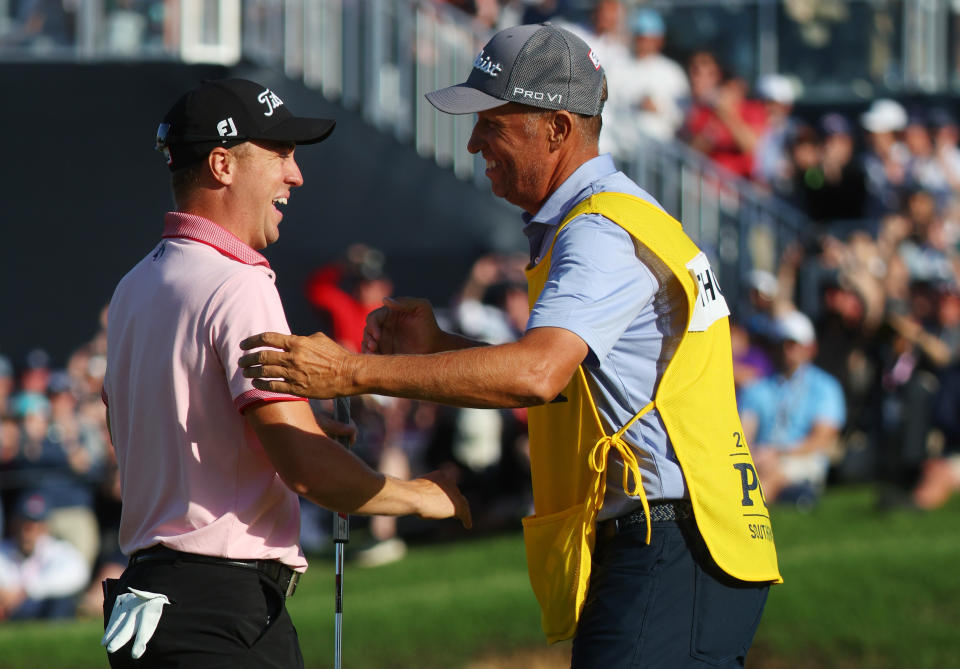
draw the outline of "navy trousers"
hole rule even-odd
[[[766,601],[770,584],[738,582],[721,572],[709,555],[693,520],[653,522],[651,544],[644,544],[646,530],[642,527],[632,528],[605,539],[599,538],[595,549],[588,596],[573,644],[572,669],[674,669],[716,667],[726,668],[743,667]]]
[[[111,668],[255,669],[302,669],[303,661],[296,632],[285,606],[285,598],[275,583],[256,571],[216,564],[201,564],[179,560],[168,562],[144,562],[127,568],[119,580],[107,580],[104,619],[108,621],[117,596],[126,592],[128,587],[167,595],[172,603],[164,608],[159,624],[142,657],[133,661],[130,652],[132,641],[108,656]]]

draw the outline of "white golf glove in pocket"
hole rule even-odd
[[[128,588],[128,593],[117,596],[111,615],[101,642],[106,648],[108,653],[112,653],[124,646],[136,634],[131,653],[134,659],[141,657],[145,651],[147,643],[153,635],[163,612],[163,606],[171,603],[166,595]]]

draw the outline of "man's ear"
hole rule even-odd
[[[223,146],[216,146],[209,154],[207,158],[208,166],[212,177],[219,183],[223,185],[228,185],[232,184],[236,170],[236,156]]]
[[[570,112],[563,110],[559,110],[554,113],[548,127],[548,139],[551,151],[558,150],[565,140],[569,139],[572,131],[574,122]]]

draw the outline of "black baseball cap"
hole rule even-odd
[[[311,144],[325,140],[334,129],[335,121],[330,119],[295,117],[278,95],[267,87],[246,79],[232,78],[205,81],[179,98],[167,112],[157,130],[156,149],[164,153],[171,171],[175,171],[205,158],[215,146],[233,146],[249,140],[261,140]]]
[[[574,33],[547,23],[515,26],[496,33],[482,49],[473,64],[473,68],[466,82],[427,93],[426,97],[433,106],[446,113],[455,114],[475,113],[513,102],[548,109],[562,109],[588,116],[595,116],[601,112],[603,79],[604,73],[596,53]]]

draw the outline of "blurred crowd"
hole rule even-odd
[[[57,55],[75,47],[79,38],[78,23],[91,20],[84,13],[81,0],[12,0],[4,5],[7,11],[0,21],[0,53],[6,50],[40,56]],[[158,53],[177,42],[179,1],[174,0],[106,0],[102,4],[98,3],[95,8],[103,12],[102,21],[95,35],[97,45],[106,54],[122,56],[138,53]]]
[[[93,605],[98,611],[99,580],[92,577],[104,566],[123,562],[117,543],[120,505],[116,463],[109,437],[101,392],[106,363],[106,308],[101,312],[98,333],[70,355],[63,368],[58,368],[43,349],[32,350],[19,362],[0,355],[0,518],[3,540],[0,544],[0,619],[71,617],[78,606],[83,606],[83,591],[90,587]]]
[[[664,56],[668,27],[656,10],[615,0],[598,0],[586,25],[568,24],[598,50],[611,83],[600,147],[625,160],[640,135],[663,141],[681,140],[721,166],[802,210],[810,221],[782,256],[748,275],[749,304],[732,306],[735,375],[742,418],[767,500],[811,508],[827,485],[849,481],[877,482],[877,507],[934,509],[960,489],[960,132],[951,108],[881,99],[855,114],[832,110],[814,117],[794,109],[801,92],[792,78],[770,74],[751,85],[706,50],[688,54],[683,64]],[[118,550],[119,494],[116,467],[100,395],[105,363],[106,308],[98,332],[59,368],[39,349],[16,361],[0,356],[0,619],[99,615],[101,578],[117,574],[126,562]],[[407,477],[441,467],[455,473],[474,510],[478,530],[511,527],[530,510],[525,411],[457,409],[403,399],[367,396],[353,399],[352,418],[361,432],[355,452],[382,472]],[[523,256],[492,254],[478,257],[449,304],[437,310],[443,327],[491,343],[509,342],[523,332],[528,315]],[[336,261],[315,270],[303,288],[324,332],[357,352],[366,315],[395,291],[382,252],[357,244]],[[375,518],[356,522],[370,536],[347,551],[359,564],[373,566],[403,557],[406,538],[436,530],[410,519]],[[452,2],[492,28],[545,19],[562,20],[565,2]],[[52,40],[70,27],[69,1],[20,0],[17,40]],[[307,552],[325,551],[332,521],[327,513],[304,501],[301,538]],[[137,0],[116,0],[110,8],[144,13]],[[330,411],[329,402],[314,402],[315,411]]]

